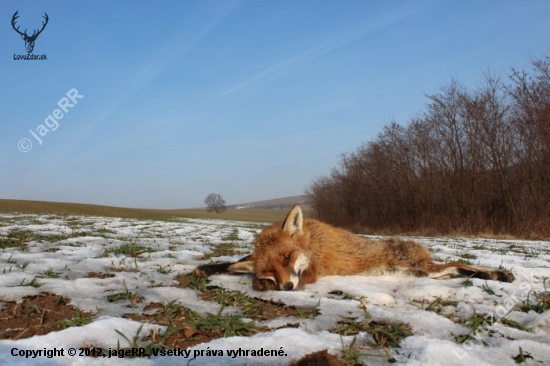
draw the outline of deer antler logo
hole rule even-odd
[[[11,24],[13,28],[17,33],[21,35],[22,38],[25,42],[25,46],[28,54],[32,53],[34,48],[35,42],[39,34],[43,31],[47,24],[49,19],[49,18],[46,12],[44,16],[45,22],[43,22],[42,29],[38,30],[34,30],[33,34],[31,36],[27,35],[27,30],[24,32],[19,31],[19,25],[16,29],[16,21],[18,17],[19,19],[18,11],[16,11],[12,18]]]

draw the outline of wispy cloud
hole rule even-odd
[[[150,53],[156,55],[132,80],[122,92],[118,94],[118,98],[98,116],[84,126],[79,137],[72,139],[70,144],[65,147],[65,156],[69,155],[71,151],[74,151],[97,127],[101,123],[118,110],[134,95],[147,86],[148,83],[170,66],[175,63],[191,51],[196,48],[198,44],[216,29],[221,22],[230,15],[233,10],[240,4],[240,1],[236,1],[219,9],[218,13],[206,24],[190,37],[187,30],[181,29],[173,34],[157,51]]]
[[[365,21],[348,28],[340,30],[323,42],[294,55],[255,74],[235,85],[165,120],[145,125],[140,128],[133,128],[132,132],[126,135],[123,140],[104,147],[102,150],[110,150],[116,148],[130,141],[134,141],[148,132],[168,124],[185,121],[185,119],[191,117],[193,113],[208,105],[224,98],[266,77],[285,70],[291,69],[325,55],[368,35],[393,25],[419,12],[420,8],[405,7],[389,14]],[[173,62],[161,62],[155,63],[142,74],[139,85],[144,85],[156,75]],[[184,49],[187,50],[214,29],[216,24],[222,19],[216,19],[204,28]]]
[[[190,37],[185,29],[174,33],[168,41],[158,51],[152,52],[156,57],[146,65],[121,94],[116,102],[104,113],[96,119],[93,124],[99,123],[107,116],[119,109],[121,105],[146,86],[152,80],[170,66],[175,63],[192,50],[217,27],[219,23],[229,15],[231,8],[226,8]]]
[[[319,44],[274,65],[223,91],[216,95],[211,97],[168,119],[154,124],[155,127],[175,122],[197,110],[205,106],[230,95],[270,75],[274,74],[283,70],[295,67],[313,60],[377,31],[395,24],[417,13],[420,9],[405,9],[377,19],[370,19],[355,26],[338,32],[323,43]]]

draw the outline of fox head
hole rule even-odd
[[[236,272],[253,273],[257,276],[253,283],[253,288],[260,291],[271,290],[277,290],[291,291],[299,288],[301,275],[308,268],[310,261],[304,249],[307,243],[307,235],[304,235],[303,220],[303,215],[299,205],[295,205],[290,211],[282,224],[272,226],[265,229],[256,237],[254,251],[249,261],[238,262],[231,266],[231,271]]]

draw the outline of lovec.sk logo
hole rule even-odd
[[[46,20],[42,22],[42,27],[40,30],[36,29],[34,30],[33,34],[28,36],[26,28],[24,32],[19,31],[19,26],[16,27],[16,20],[19,18],[18,11],[16,11],[12,18],[11,24],[13,28],[21,37],[24,40],[27,53],[27,55],[14,55],[14,60],[45,60],[47,59],[45,54],[41,55],[36,55],[32,54],[35,46],[35,42],[37,38],[42,32],[45,28],[49,20],[47,13],[46,12],[43,18]]]

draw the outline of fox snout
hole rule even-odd
[[[294,256],[289,255],[285,256],[286,265],[281,267],[275,267],[275,276],[270,278],[269,281],[272,281],[275,287],[282,291],[293,291],[300,288],[300,282],[302,273],[309,267],[309,259],[303,252]],[[264,281],[268,279],[264,277]]]
[[[288,280],[282,280],[280,283],[271,277],[258,277],[254,279],[252,285],[254,290],[261,291],[275,290],[286,291],[292,291],[298,288],[300,277],[292,274]]]
[[[292,269],[291,268],[288,274],[288,279],[279,283],[279,290],[284,291],[292,291],[298,289],[300,283],[301,271],[297,271],[297,272]]]
[[[283,284],[280,284],[281,290],[287,291],[291,291],[295,289],[294,283],[290,282],[288,282],[284,284],[284,287]]]

